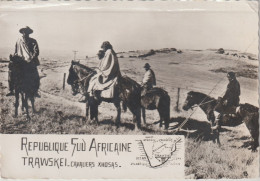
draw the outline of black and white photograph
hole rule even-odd
[[[36,1],[0,1],[0,127],[3,154],[1,160],[2,178],[89,178],[150,179],[154,178],[177,179],[250,179],[259,177],[259,120],[258,87],[258,1]],[[81,155],[86,152],[89,156],[88,161]]]

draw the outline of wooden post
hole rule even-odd
[[[65,89],[65,85],[66,73],[64,73],[63,82],[63,91]]]
[[[177,97],[176,105],[175,110],[178,112],[180,112],[179,107],[179,102],[180,92],[180,88],[178,88]]]

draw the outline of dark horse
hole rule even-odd
[[[141,97],[142,113],[144,123],[146,124],[146,118],[145,109],[152,110],[153,110],[157,109],[160,117],[160,127],[162,127],[162,123],[163,121],[165,125],[165,129],[168,129],[169,125],[170,117],[170,97],[166,91],[160,88],[154,88],[148,91],[147,91],[145,95]]]
[[[118,77],[118,84],[115,89],[115,95],[113,99],[101,98],[101,101],[109,102],[114,104],[117,110],[116,124],[118,128],[120,123],[121,109],[120,103],[121,101],[129,108],[133,115],[133,119],[136,124],[136,128],[141,128],[141,102],[140,104],[141,87],[133,80],[128,77]],[[96,74],[95,70],[83,65],[78,62],[72,61],[71,66],[69,70],[69,75],[67,81],[67,83],[72,86],[73,96],[79,93],[83,94],[86,98],[87,101],[89,98],[87,91],[91,77]],[[90,107],[90,118],[93,119],[93,117],[98,124],[98,106],[100,102],[94,100],[90,100],[86,102],[86,118],[88,118],[88,112]]]
[[[15,94],[15,116],[16,118],[18,114],[19,100],[19,94],[21,94],[22,98],[22,111],[25,106],[27,117],[27,119],[30,119],[28,108],[28,97],[31,101],[32,109],[33,114],[35,112],[34,103],[34,96],[36,91],[37,93],[37,89],[35,85],[34,87],[35,82],[34,78],[35,78],[33,69],[35,68],[32,64],[25,62],[22,58],[18,56],[14,56],[10,55],[11,67],[13,73],[13,77]]]
[[[207,118],[212,124],[213,125],[215,124],[215,120],[214,109],[217,103],[217,100],[205,94],[198,92],[191,91],[187,93],[187,97],[183,106],[183,110],[187,111],[187,110],[191,109],[196,105],[200,107],[204,112],[207,116]]]
[[[251,147],[252,151],[256,151],[256,150],[259,145],[259,108],[250,104],[246,103],[244,104],[240,104],[237,111],[237,117],[241,119],[246,125],[250,133],[253,140],[251,143]]]
[[[207,116],[208,121],[209,121],[214,125],[216,124],[215,119],[214,111],[218,112],[219,113],[221,112],[225,114],[222,119],[217,121],[221,121],[217,124],[219,125],[226,126],[236,126],[242,123],[239,119],[237,119],[235,111],[235,108],[231,107],[233,108],[224,109],[223,104],[223,100],[220,98],[217,100],[203,93],[192,91],[191,91],[187,93],[187,97],[183,106],[183,109],[186,111],[190,109],[192,109],[196,106],[199,106]]]
[[[259,108],[250,104],[246,103],[245,104],[241,104],[240,103],[238,107],[228,107],[223,105],[223,99],[219,98],[216,105],[215,110],[217,110],[224,113],[230,113],[236,115],[233,117],[223,117],[221,121],[221,125],[238,125],[244,123],[249,131],[251,136],[253,140],[251,143],[251,147],[252,151],[256,151],[256,149],[259,145]]]

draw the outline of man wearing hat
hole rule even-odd
[[[38,64],[39,66],[39,61],[38,57],[39,53],[39,49],[37,41],[34,39],[29,37],[30,34],[33,33],[33,30],[27,26],[21,29],[18,31],[22,34],[22,38],[19,38],[17,42],[16,41],[15,51],[15,55],[21,57],[24,61],[28,63],[29,68],[34,84],[36,90],[38,90],[40,85],[40,80],[37,68]],[[10,92],[5,96],[10,96],[14,95],[14,90],[12,70],[12,62],[10,62],[9,67],[9,74],[8,79]],[[34,96],[36,97],[40,97],[40,96],[37,91]]]
[[[155,75],[153,71],[150,67],[152,67],[148,64],[150,63],[146,63],[144,66],[144,68],[146,72],[145,72],[143,80],[141,84],[143,88],[143,90],[141,94],[143,96],[145,95],[147,91],[153,88],[153,86],[157,85],[156,84],[156,80]]]

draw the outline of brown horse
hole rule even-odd
[[[141,128],[141,102],[140,104],[141,87],[133,80],[128,77],[118,77],[118,84],[115,90],[115,97],[110,99],[106,98],[100,98],[101,102],[103,101],[108,102],[114,104],[117,110],[116,124],[118,128],[120,124],[121,109],[120,102],[123,102],[129,109],[133,115],[133,119],[136,124],[136,128]],[[86,66],[81,64],[78,62],[72,61],[71,66],[69,70],[69,74],[67,82],[72,88],[73,95],[80,93],[85,96],[87,101],[86,106],[86,118],[88,118],[88,111],[90,107],[90,118],[95,120],[98,124],[98,105],[101,104],[94,99],[90,99],[87,91],[91,77],[97,73],[94,70]]]
[[[154,88],[148,91],[147,91],[145,95],[141,97],[142,113],[144,123],[146,124],[146,116],[145,109],[149,110],[153,110],[157,109],[160,117],[160,127],[162,127],[162,125],[163,121],[165,125],[165,129],[168,129],[169,125],[170,115],[170,97],[166,91],[161,88]]]
[[[19,99],[19,94],[21,94],[22,98],[22,111],[24,108],[26,109],[27,119],[30,119],[28,107],[28,98],[30,99],[32,107],[32,112],[34,113],[35,112],[34,101],[34,96],[37,91],[37,89],[35,85],[34,74],[34,70],[33,72],[34,67],[29,63],[25,62],[22,58],[18,56],[14,56],[10,55],[11,67],[13,75],[14,86],[15,94],[15,117],[19,116],[18,115]]]

